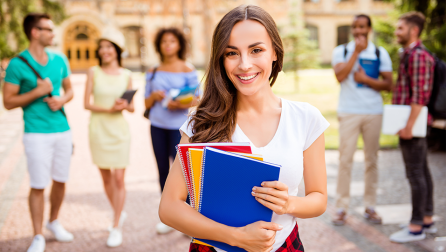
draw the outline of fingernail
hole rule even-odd
[[[256,191],[256,187],[252,187],[254,188],[251,190]]]
[[[252,191],[252,195],[255,195],[255,193],[256,192]]]
[[[263,182],[260,184],[263,186],[266,184]]]
[[[278,228],[283,229],[283,226],[281,225],[278,226],[280,227]]]

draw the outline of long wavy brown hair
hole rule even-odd
[[[270,86],[273,86],[283,65],[283,45],[276,25],[272,17],[264,10],[258,6],[250,5],[242,5],[228,12],[218,24],[213,34],[210,61],[205,77],[205,83],[203,96],[195,112],[191,115],[191,119],[189,123],[192,127],[193,136],[191,137],[190,142],[231,142],[236,125],[237,95],[237,91],[227,75],[224,66],[224,52],[228,45],[231,32],[235,24],[244,20],[252,20],[261,23],[266,29],[271,39],[277,57],[276,61],[272,62],[272,70],[269,78]]]

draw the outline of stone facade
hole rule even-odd
[[[101,30],[110,25],[117,27],[123,32],[126,38],[127,57],[124,58],[124,66],[133,69],[139,69],[142,65],[149,67],[158,64],[158,57],[155,51],[153,43],[158,28],[174,26],[186,30],[189,41],[188,60],[197,67],[202,67],[206,65],[213,30],[217,22],[231,9],[242,4],[256,4],[268,10],[278,24],[287,22],[287,0],[254,0],[250,1],[230,0],[223,1],[209,0],[147,0],[143,1],[133,0],[64,0],[65,8],[70,17],[56,28],[55,48],[62,51],[69,57],[73,70],[83,70],[96,62],[95,58],[96,42]]]
[[[386,17],[388,13],[393,10],[393,6],[391,3],[374,0],[351,0],[347,1],[343,0],[306,0],[303,4],[304,20],[307,27],[310,27],[310,32],[313,38],[318,40],[319,47],[321,55],[321,59],[323,63],[329,63],[331,60],[332,51],[337,45],[345,43],[349,40],[349,36],[350,32],[349,28],[355,15],[360,14],[366,14],[372,16],[372,23],[374,17]]]
[[[190,44],[189,49],[188,60],[197,67],[205,67],[209,55],[212,33],[217,22],[231,9],[242,4],[255,4],[267,10],[274,18],[278,26],[282,27],[288,23],[288,12],[297,8],[291,8],[291,2],[296,1],[302,12],[301,18],[310,30],[313,39],[318,40],[322,62],[328,63],[331,59],[331,52],[338,42],[338,27],[350,25],[354,15],[360,13],[383,16],[392,8],[390,4],[372,0],[353,0],[347,1],[329,0],[231,0],[72,0],[63,0],[69,18],[56,28],[55,48],[62,51],[70,58],[70,63],[74,71],[79,70],[85,70],[88,66],[96,64],[95,56],[96,42],[101,30],[110,25],[117,27],[123,32],[126,38],[127,56],[124,60],[125,67],[136,69],[150,67],[159,63],[153,44],[154,37],[158,29],[162,27],[176,26],[186,31]]]

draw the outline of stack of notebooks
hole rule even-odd
[[[217,222],[234,227],[241,227],[259,221],[271,222],[273,211],[265,207],[255,200],[251,193],[254,186],[260,186],[263,181],[274,181],[279,180],[280,166],[262,161],[262,156],[253,154],[249,143],[197,143],[193,144],[179,144],[177,147],[183,172],[188,190],[192,207],[205,216]],[[216,247],[229,252],[236,251],[246,251],[240,248],[216,241],[201,239],[194,239],[195,243]]]

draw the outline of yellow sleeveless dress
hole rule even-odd
[[[89,136],[90,148],[94,164],[103,169],[119,169],[124,168],[129,165],[130,135],[129,126],[122,113],[105,113],[91,112],[89,128]],[[125,68],[120,75],[111,75],[107,74],[98,66],[94,67],[93,91],[94,105],[108,109],[112,108],[116,99],[120,98],[127,89],[131,71]]]

